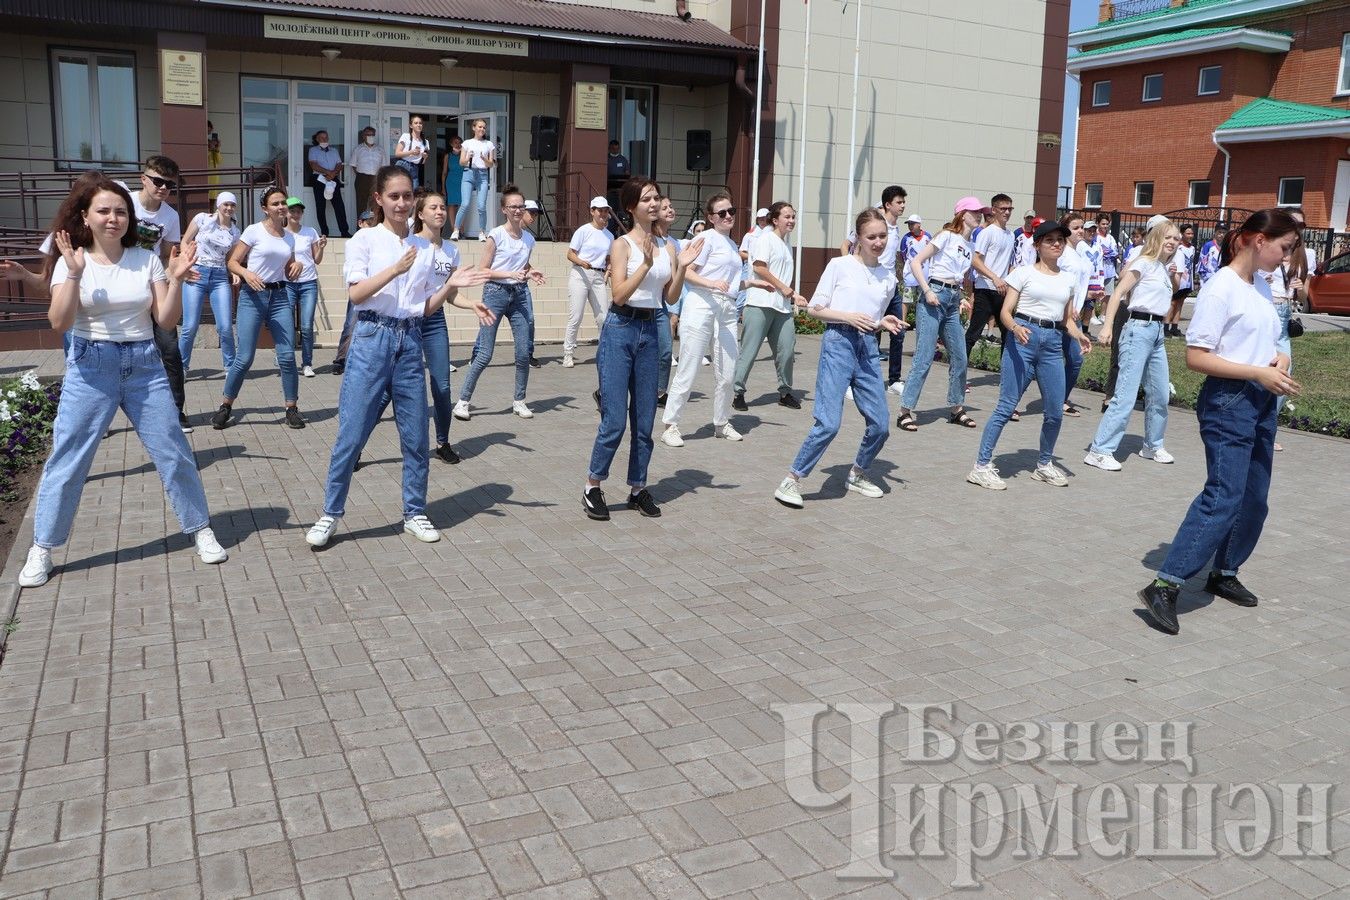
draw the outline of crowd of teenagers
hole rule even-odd
[[[613,237],[609,201],[599,196],[569,244],[568,318],[562,366],[574,367],[578,329],[588,306],[600,326],[595,397],[600,415],[580,502],[589,519],[611,517],[602,486],[627,432],[627,507],[651,518],[662,514],[647,485],[657,410],[663,407],[661,443],[683,448],[680,422],[701,364],[712,367],[712,437],[739,443],[730,412],[747,409],[746,384],[763,341],[770,343],[781,406],[802,408],[792,381],[798,311],[824,323],[809,431],[773,495],[784,506],[803,507],[801,487],[840,430],[845,401],[852,399],[866,426],[845,487],[867,498],[884,496],[867,471],[890,436],[887,392],[898,395],[897,429],[916,432],[923,389],[940,347],[948,364],[945,418],[955,426],[979,428],[965,407],[968,353],[991,323],[1002,337],[999,399],[981,434],[967,482],[994,491],[1008,488],[993,463],[996,446],[1034,378],[1044,402],[1034,480],[1061,488],[1069,482],[1053,458],[1063,415],[1082,415],[1069,400],[1083,358],[1095,345],[1112,348],[1109,396],[1084,463],[1109,472],[1122,468],[1116,455],[1142,385],[1145,401],[1142,458],[1164,464],[1169,374],[1164,342],[1193,257],[1186,232],[1161,215],[1150,220],[1134,252],[1105,254],[1110,232],[1098,222],[1094,239],[1076,213],[1048,222],[1028,213],[1021,228],[1010,232],[1011,197],[962,198],[935,236],[905,212],[906,191],[894,185],[860,215],[808,299],[795,291],[790,238],[797,212],[783,201],[761,210],[738,244],[734,199],[714,192],[683,242],[669,234],[675,211],[655,181],[633,176],[617,193],[627,232]],[[159,155],[147,160],[137,193],[95,171],[79,178],[54,220],[41,274],[6,263],[0,272],[50,294],[50,325],[66,335],[66,371],[51,451],[38,488],[34,542],[19,581],[30,588],[48,580],[52,549],[66,543],[99,442],[118,409],[125,413],[159,472],[174,512],[205,563],[227,557],[211,530],[205,494],[185,433],[183,379],[206,302],[217,321],[226,376],[213,427],[228,428],[264,323],[275,341],[287,426],[306,427],[298,407],[299,375],[313,376],[313,318],[325,238],[302,224],[303,202],[275,188],[262,193],[259,222],[239,230],[237,198],[225,191],[181,233],[176,212],[167,203],[178,167]],[[419,189],[406,165],[381,166],[369,182],[373,214],[344,248],[350,320],[343,340],[338,434],[331,452],[323,508],[305,538],[314,548],[327,545],[337,530],[363,447],[390,403],[402,451],[403,530],[423,542],[441,539],[426,513],[431,424],[441,460],[460,462],[448,439],[452,417],[464,419],[503,320],[511,325],[515,350],[514,414],[533,418],[525,397],[534,357],[530,286],[545,279],[532,265],[527,201],[513,185],[502,189],[503,224],[485,235],[477,266],[463,266],[455,244],[440,238],[451,216],[444,193]],[[1286,210],[1263,210],[1219,237],[1213,268],[1205,273],[1185,337],[1187,367],[1206,375],[1197,409],[1209,477],[1186,515],[1155,581],[1139,593],[1159,627],[1175,634],[1179,586],[1213,560],[1206,590],[1245,606],[1258,601],[1235,577],[1256,544],[1264,521],[1279,403],[1299,390],[1291,375],[1287,322],[1307,272],[1300,218]],[[481,327],[458,401],[452,403],[446,303],[474,313]],[[909,377],[901,379],[901,347],[912,317],[917,336]],[[482,286],[482,300],[460,296],[461,289]],[[673,361],[673,329],[678,328],[683,352]]]

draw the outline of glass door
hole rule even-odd
[[[315,146],[315,137],[325,133],[331,148],[337,151],[343,164],[341,194],[347,221],[339,222],[333,200],[327,203],[327,220],[329,233],[335,237],[342,233],[352,233],[355,226],[353,206],[353,188],[350,175],[348,151],[356,145],[352,129],[352,114],[347,110],[328,107],[297,107],[295,115],[299,128],[297,137],[298,151],[292,155],[291,187],[293,196],[299,197],[304,201],[306,210],[303,222],[322,231],[317,216],[315,188],[322,194],[326,189],[318,182],[308,163],[309,150]]]
[[[500,223],[500,199],[499,192],[501,185],[498,179],[504,165],[503,150],[499,137],[497,122],[497,114],[491,111],[477,113],[465,113],[458,116],[458,125],[456,130],[461,137],[468,139],[473,136],[473,123],[481,118],[487,125],[486,139],[494,146],[497,163],[489,171],[489,181],[486,222],[480,225],[477,220],[477,196],[465,220],[463,234],[478,235],[480,228],[485,233]],[[461,197],[461,203],[469,203],[469,197]]]

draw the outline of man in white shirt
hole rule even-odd
[[[980,231],[975,241],[973,261],[974,275],[974,303],[966,335],[967,357],[981,336],[991,315],[999,329],[1000,341],[1006,340],[1007,334],[1000,316],[1004,296],[1007,290],[1004,278],[1011,269],[1014,240],[1005,228],[1013,210],[1013,203],[1008,195],[1000,193],[992,197],[993,218]]]
[[[349,165],[354,172],[355,195],[359,213],[371,208],[374,180],[379,169],[389,163],[387,151],[377,143],[377,132],[373,126],[367,126],[361,133],[359,143],[350,155]]]

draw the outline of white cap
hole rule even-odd
[[[532,200],[525,200],[524,206],[527,211],[536,211],[540,209],[536,201]]]
[[[922,218],[917,214],[913,214],[906,219],[906,224],[922,224]]]
[[[769,208],[759,208],[756,213],[756,219],[763,218],[767,218],[770,214]]]
[[[1150,231],[1159,225],[1169,221],[1167,217],[1161,214],[1156,214],[1147,221],[1145,232]]]
[[[1028,209],[1024,214],[1024,218],[1037,218],[1037,212],[1033,209]]]
[[[590,202],[589,207],[590,209],[599,208],[607,209],[611,207],[605,196],[596,196]]]
[[[231,191],[222,191],[217,194],[215,201],[217,205],[224,203],[234,203],[237,207],[238,203],[236,196]]]

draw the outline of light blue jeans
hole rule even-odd
[[[119,408],[126,414],[157,470],[183,532],[193,533],[209,525],[207,501],[191,449],[179,426],[178,415],[161,358],[153,340],[122,343],[90,340],[72,335],[66,361],[66,373],[53,430],[53,445],[39,485],[34,530],[34,544],[50,549],[64,545],[68,539],[88,473],[109,424]]]
[[[483,302],[496,317],[492,325],[482,325],[475,343],[473,357],[461,388],[460,399],[467,402],[471,399],[478,380],[493,357],[497,332],[504,319],[509,319],[513,338],[515,355],[515,389],[514,400],[521,401],[525,399],[529,376],[529,359],[530,324],[527,308],[528,295],[526,285],[488,282],[483,289]]]
[[[312,366],[315,338],[314,325],[318,296],[318,280],[303,282],[287,282],[286,289],[291,302],[299,311],[302,366]]]
[[[1145,392],[1145,424],[1144,445],[1145,449],[1156,449],[1163,446],[1168,410],[1170,376],[1162,323],[1130,319],[1116,339],[1120,341],[1119,368],[1116,390],[1100,423],[1090,451],[1113,456],[1125,433],[1142,382]]]
[[[482,233],[487,234],[487,206],[490,183],[489,169],[477,169],[470,167],[464,169],[461,184],[462,202],[456,215],[453,229],[459,232],[468,214],[470,204],[476,200],[479,228]]]
[[[1292,360],[1292,345],[1288,329],[1292,313],[1290,303],[1276,303],[1275,308],[1281,324],[1281,332],[1277,344],[1277,350],[1290,357],[1289,372],[1292,376],[1293,369]],[[1281,394],[1276,401],[1277,416],[1282,409],[1287,398]]]
[[[273,338],[286,404],[296,403],[298,396],[298,378],[294,352],[296,333],[290,297],[284,284],[278,288],[255,291],[246,284],[242,285],[235,329],[238,343],[234,359],[226,378],[223,395],[232,401],[238,396],[244,380],[253,362],[261,329],[265,322]]]
[[[854,402],[867,425],[853,466],[865,472],[889,438],[889,415],[880,368],[878,343],[872,334],[864,334],[849,326],[832,323],[827,326],[821,342],[813,407],[814,423],[792,464],[791,473],[799,479],[810,474],[840,429],[845,390],[852,386]]]
[[[911,370],[901,398],[901,406],[909,411],[915,409],[934,359],[938,338],[942,339],[948,357],[949,371],[947,402],[950,406],[960,406],[964,401],[964,396],[967,362],[965,347],[965,331],[960,322],[960,289],[934,284],[930,286],[940,303],[931,305],[921,298],[915,305],[917,333],[916,346],[911,363]]]
[[[610,312],[601,331],[596,361],[601,400],[601,419],[589,464],[589,478],[601,482],[608,477],[611,463],[624,435],[626,425],[631,424],[630,446],[627,483],[634,489],[645,485],[654,442],[652,436],[658,389],[656,378],[658,347],[657,331],[667,323],[653,319],[639,320]]]
[[[342,517],[355,464],[387,400],[391,396],[403,459],[402,486],[404,520],[425,512],[429,459],[426,419],[427,400],[423,361],[421,318],[397,319],[362,310],[358,315],[340,389],[338,431],[331,457],[325,493],[324,515]]]
[[[1062,342],[1062,331],[1015,319],[1015,324],[1028,328],[1031,332],[1027,345],[1020,344],[1010,331],[1004,341],[1001,367],[999,400],[983,431],[976,462],[982,466],[991,462],[995,447],[1003,429],[1034,377],[1040,389],[1044,408],[1040,436],[1038,465],[1046,465],[1052,462],[1055,444],[1062,424],[1065,387]]]
[[[228,371],[233,361],[235,347],[232,315],[233,295],[228,270],[222,267],[206,267],[198,266],[194,268],[200,277],[197,282],[183,281],[181,292],[183,316],[178,338],[184,373],[188,371],[194,341],[202,319],[204,304],[208,297],[219,336],[224,369]]]

